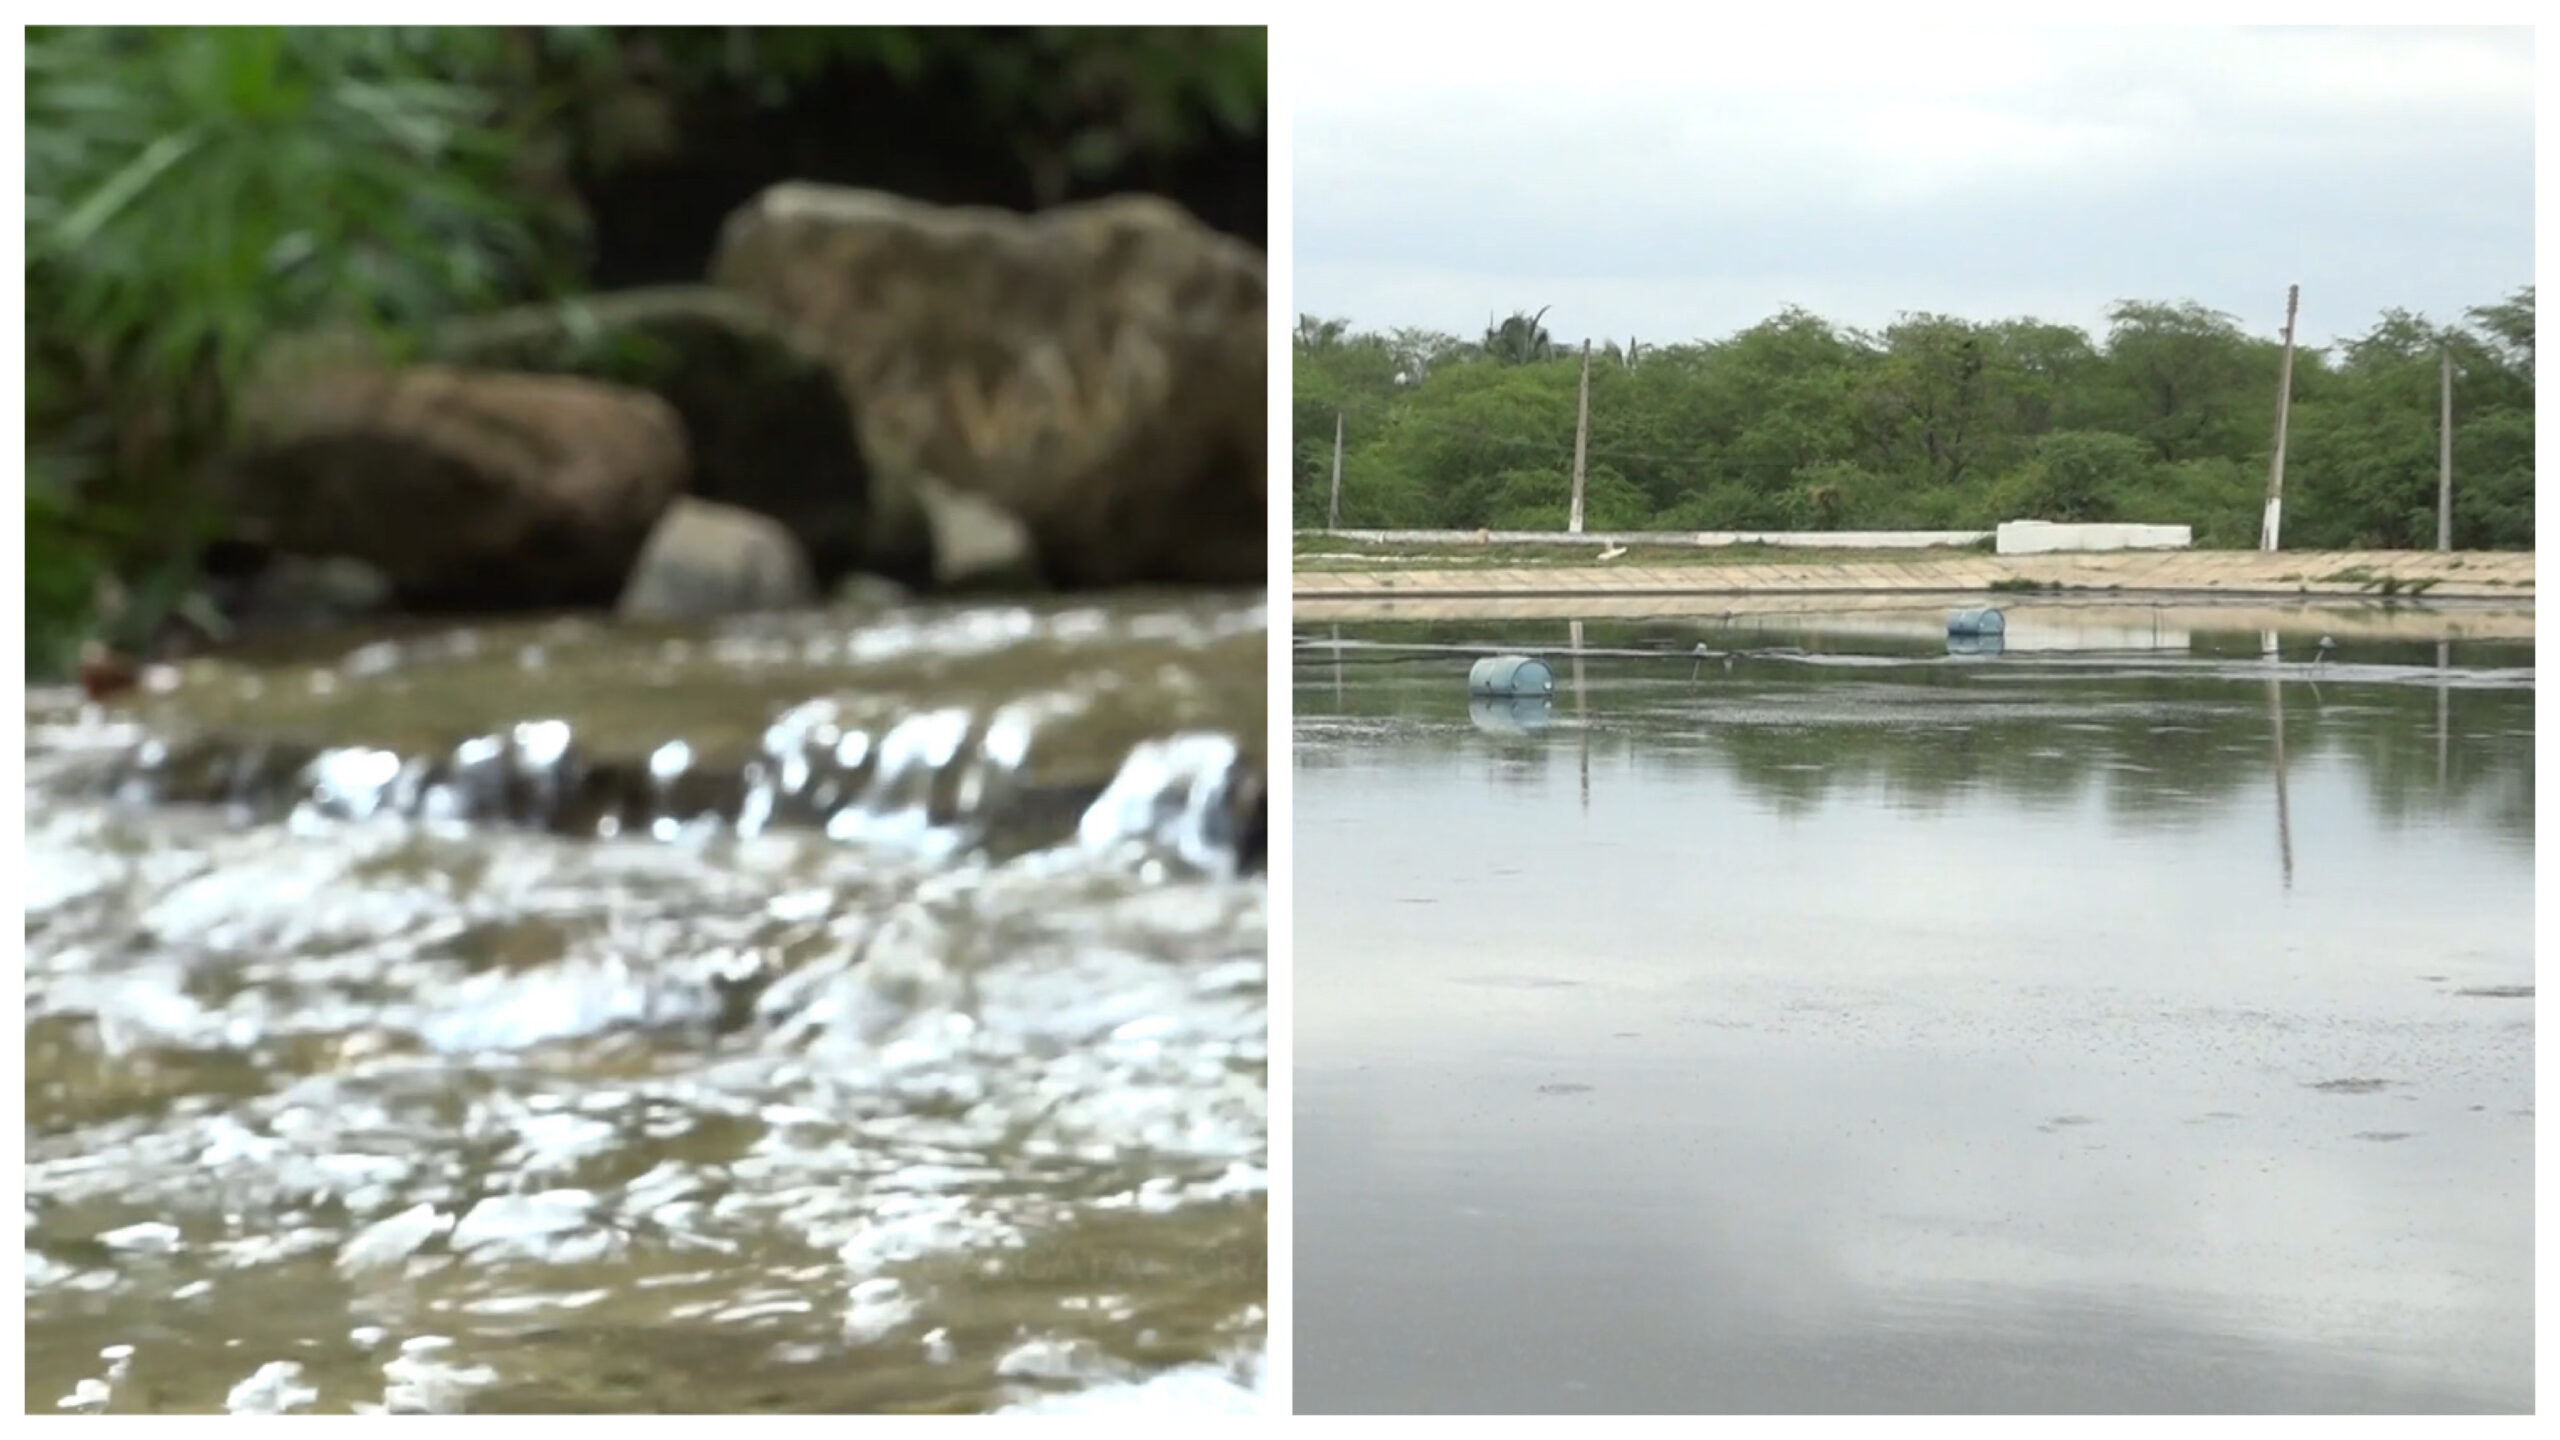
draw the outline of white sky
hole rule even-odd
[[[1291,38],[1286,91],[1292,115],[1294,308],[1375,328],[1415,324],[1472,337],[1494,316],[1547,306],[1551,333],[1664,342],[1722,337],[1797,303],[1839,323],[1877,328],[1901,311],[1935,311],[1984,320],[2025,314],[2102,331],[2104,308],[2119,298],[2201,301],[2270,336],[2280,328],[2286,284],[2302,284],[2305,343],[2361,332],[2393,305],[2447,320],[2533,281],[2534,45],[2530,29],[1937,28],[1890,30],[1838,20],[1813,29],[1771,30],[1664,5],[1654,23],[1552,10],[1531,26],[1491,9],[1474,29],[1393,18],[1307,20]]]

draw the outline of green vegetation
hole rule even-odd
[[[1579,545],[1482,543],[1403,545],[1304,531],[1294,537],[1292,569],[1298,573],[1325,572],[1369,573],[1414,569],[1522,569],[1594,566],[1595,549]],[[1861,565],[1872,567],[1968,558],[1980,553],[1975,546],[1938,546],[1888,551],[1750,543],[1701,547],[1681,537],[1666,537],[1671,543],[1633,545],[1625,556],[1606,563],[1614,568]]]
[[[126,576],[159,602],[109,607],[108,622],[147,627],[171,606],[220,518],[210,513],[196,476],[222,441],[231,397],[256,354],[279,331],[330,318],[391,330],[489,299],[532,278],[532,231],[502,197],[514,148],[486,88],[442,77],[488,65],[487,31],[69,29],[33,30],[28,43],[28,528],[30,669],[56,671],[90,626],[100,576]]]
[[[27,35],[28,670],[55,675],[93,634],[134,647],[190,596],[205,543],[224,529],[203,479],[222,451],[242,381],[278,336],[323,324],[359,327],[398,348],[434,322],[494,305],[576,294],[589,256],[575,179],[677,144],[682,102],[713,90],[767,106],[831,85],[969,98],[1006,142],[1034,197],[1054,201],[1081,179],[1185,152],[1216,132],[1260,129],[1266,44],[1261,29],[584,27],[32,28]]]
[[[2273,435],[2280,345],[2195,304],[2121,303],[2104,338],[2031,318],[1981,323],[1938,315],[1907,315],[1878,334],[1849,331],[1795,308],[1720,342],[1594,346],[1585,518],[1590,530],[1982,529],[2016,518],[2192,524],[2199,546],[2240,547],[2256,543]],[[1295,331],[1293,513],[1301,529],[1325,525],[1337,412],[1345,424],[1341,523],[1347,528],[1562,530],[1567,510],[1581,352],[1547,333],[1542,311],[1513,313],[1472,342],[1429,331],[1354,332],[1346,322],[1302,316]],[[2356,340],[2297,353],[2286,481],[2285,543],[2303,549],[2433,547],[2436,523],[2438,354],[2449,346],[2456,362],[2455,543],[2464,549],[2532,547],[2534,292],[2530,286],[2447,327],[2395,310]]]

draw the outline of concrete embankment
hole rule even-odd
[[[2519,617],[2529,633],[2534,587],[2532,553],[2178,551],[2003,556],[1970,552],[1898,557],[1653,562],[1637,554],[1610,563],[1566,566],[1470,563],[1462,551],[1392,560],[1373,569],[1304,568],[1291,577],[1296,619],[1421,618],[1431,609],[1484,615],[1489,607],[1559,607],[1554,613],[1689,614],[1818,602],[1826,609],[1942,597],[2038,594],[2047,599],[2176,601],[2220,607],[2237,603],[2273,609],[2362,602],[2443,609],[2488,609]]]

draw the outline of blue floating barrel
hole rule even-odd
[[[1535,697],[1552,695],[1554,688],[1553,673],[1545,663],[1532,657],[1512,655],[1487,657],[1475,662],[1469,676],[1470,695],[1484,697]]]
[[[1982,608],[1958,610],[1950,615],[1947,624],[1947,632],[1950,637],[1980,637],[2005,635],[2005,619],[2000,609]]]
[[[1996,656],[2003,654],[2004,638],[2001,633],[1979,634],[1959,634],[1950,632],[1946,640],[1948,652],[1952,655]]]

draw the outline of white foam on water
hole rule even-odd
[[[1262,1357],[1258,1352],[1234,1366],[1194,1365],[1161,1372],[1143,1379],[1113,1381],[1025,1400],[1006,1407],[1005,1414],[1055,1414],[1248,1415],[1271,1411],[1273,1399],[1264,1380]]]
[[[232,1388],[225,1400],[225,1409],[232,1414],[282,1414],[308,1405],[319,1397],[317,1389],[301,1382],[302,1365],[288,1361],[270,1361]]]

